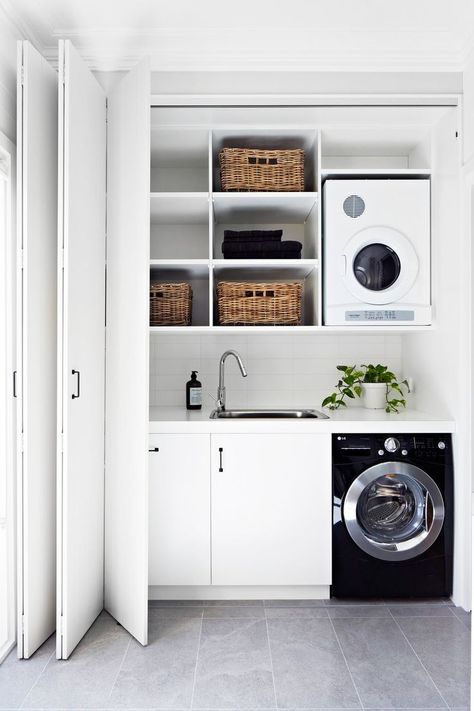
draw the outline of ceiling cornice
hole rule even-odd
[[[54,31],[52,27],[48,27],[48,35],[44,33],[40,33],[17,9],[13,2],[9,0],[0,0],[0,12],[3,16],[6,22],[10,27],[13,35],[17,35],[18,40],[24,39],[29,41],[40,51],[44,50],[49,37],[53,36]]]
[[[114,29],[103,31],[92,29],[79,31],[67,29],[55,30],[54,37],[71,40],[90,67],[95,70],[127,70],[144,56],[150,56],[152,69],[158,71],[319,71],[462,71],[463,57],[451,32],[421,32],[423,31],[378,33],[368,30],[358,30],[350,34],[345,31],[333,31],[329,43],[327,33],[308,29],[289,33],[280,29],[268,28],[265,34],[271,40],[267,46],[262,46],[262,33],[260,28],[250,28],[244,34],[234,29],[208,29],[200,31],[184,29],[152,29],[141,31]],[[54,61],[57,51],[55,42],[42,49],[50,60]]]
[[[251,27],[243,31],[232,27],[195,29],[185,28],[153,28],[138,30],[126,28],[84,28],[79,30],[68,28],[53,28],[41,19],[37,27],[20,13],[13,0],[0,0],[0,8],[20,38],[29,39],[54,65],[57,61],[57,42],[59,38],[71,40],[91,69],[101,71],[117,71],[129,69],[145,56],[150,56],[153,71],[303,71],[456,72],[463,71],[474,47],[474,35],[460,35],[449,30],[397,30],[377,31],[360,28],[353,30],[306,28],[292,29]]]

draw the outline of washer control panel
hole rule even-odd
[[[394,437],[389,437],[385,440],[384,445],[384,447],[387,452],[392,453],[397,452],[400,448],[400,444],[399,440]]]
[[[333,451],[336,458],[346,457],[352,460],[359,459],[367,459],[385,457],[388,461],[391,455],[399,460],[403,458],[408,458],[437,461],[444,461],[450,448],[450,435],[436,434],[417,434],[413,435],[401,434],[388,435],[378,434],[369,435],[361,434],[342,434],[333,436]]]

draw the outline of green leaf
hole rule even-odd
[[[353,399],[356,397],[350,388],[344,388],[343,391],[346,396],[352,399]]]
[[[355,393],[358,397],[360,397],[362,393],[362,387],[359,385],[355,385],[353,389]]]
[[[337,370],[344,372],[348,369],[348,366],[344,365],[338,365],[336,366]]]
[[[326,406],[331,404],[334,401],[333,396],[334,394],[327,397],[322,401],[321,406],[322,407],[326,407]]]

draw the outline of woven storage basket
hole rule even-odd
[[[191,286],[187,283],[170,283],[152,282],[150,285],[150,326],[177,326],[181,325],[188,326],[191,324],[192,314],[192,300],[193,296]]]
[[[219,152],[221,187],[222,191],[278,191],[283,192],[304,191],[304,151],[300,149],[284,150],[267,150],[240,148],[224,148]]]
[[[300,325],[302,317],[302,294],[303,286],[302,282],[219,282],[217,286],[218,312],[219,325]]]

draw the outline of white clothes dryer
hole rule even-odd
[[[331,179],[326,180],[323,187],[323,288],[325,325],[431,325],[430,180],[426,179]]]

